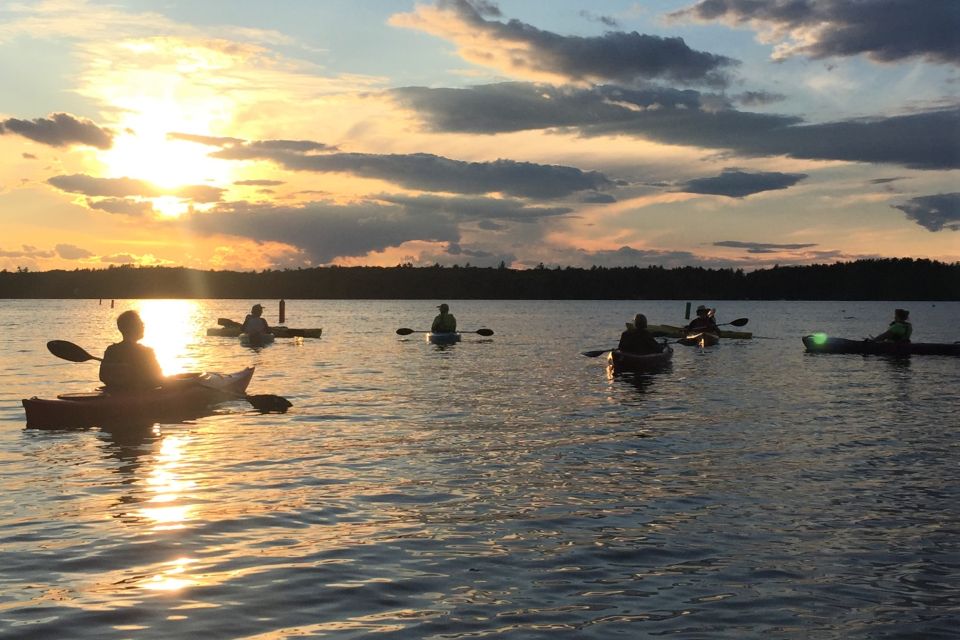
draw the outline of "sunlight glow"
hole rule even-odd
[[[187,347],[193,340],[198,330],[198,323],[202,322],[202,314],[198,303],[193,300],[144,300],[139,303],[138,311],[145,324],[145,335],[142,342],[155,350],[158,360],[165,375],[198,370],[199,364],[189,353]]]

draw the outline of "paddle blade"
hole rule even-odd
[[[592,358],[597,357],[603,354],[613,350],[613,348],[608,348],[608,349],[589,351],[582,352],[582,355]]]
[[[476,330],[476,333],[482,336],[490,336],[494,335],[494,334],[493,330],[483,328],[483,329]]]
[[[271,394],[259,394],[257,395],[246,395],[244,398],[256,409],[262,413],[284,413],[293,405],[285,398]]]
[[[741,327],[745,325],[749,322],[749,318],[740,318],[735,320],[728,323],[726,323],[737,327]]]
[[[93,356],[77,345],[68,341],[60,340],[52,340],[47,343],[48,350],[54,355],[62,359],[74,362],[84,362],[90,360],[100,360],[100,358]]]
[[[399,335],[409,335],[411,334],[415,331],[409,328],[399,328],[395,331]]]
[[[217,321],[218,325],[229,328],[238,328],[242,327],[242,323],[233,320],[228,318],[218,318]]]

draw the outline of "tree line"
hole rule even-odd
[[[427,299],[714,299],[875,300],[960,300],[960,263],[947,263],[924,259],[894,258],[799,266],[776,266],[749,272],[739,269],[641,267],[538,268],[525,270],[463,266],[414,267],[408,264],[391,267],[325,267],[258,271],[212,271],[175,267],[118,266],[101,269],[0,271],[0,298],[96,298],[125,299],[148,298]]]

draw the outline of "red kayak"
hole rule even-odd
[[[149,423],[196,413],[211,405],[230,399],[243,398],[255,370],[250,367],[231,374],[207,373],[172,377],[167,385],[146,391],[110,392],[100,391],[91,393],[63,394],[56,399],[42,399],[35,397],[22,400],[28,427],[46,428],[86,427],[107,424],[127,425]]]
[[[611,351],[608,357],[608,364],[613,368],[614,372],[650,372],[658,370],[670,362],[673,354],[673,349],[666,345],[661,353],[637,354],[615,349]]]

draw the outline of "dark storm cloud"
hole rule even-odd
[[[891,163],[919,169],[947,169],[960,167],[960,107],[886,117],[868,118],[805,125],[798,117],[746,112],[711,106],[714,101],[694,91],[676,92],[665,91],[663,97],[675,96],[678,101],[660,100],[650,104],[647,92],[617,91],[608,87],[578,90],[556,90],[536,84],[508,83],[461,89],[404,88],[394,92],[400,101],[418,112],[428,128],[443,131],[489,133],[557,127],[576,128],[582,135],[631,135],[663,143],[729,150],[747,156],[783,155],[810,160],[840,160],[870,163]]]
[[[68,260],[75,260],[87,258],[94,256],[94,253],[71,244],[58,244],[54,247],[56,252],[60,258]]]
[[[559,198],[581,191],[611,188],[617,184],[599,172],[581,170],[573,167],[537,164],[503,159],[491,162],[465,162],[425,153],[384,155],[359,153],[305,154],[284,149],[271,149],[259,143],[250,143],[241,146],[225,148],[210,155],[222,159],[254,159],[271,160],[289,170],[346,173],[367,178],[380,179],[412,189],[469,194],[502,193],[512,196],[534,198]]]
[[[153,213],[153,207],[151,202],[147,201],[140,201],[124,198],[105,198],[98,200],[87,199],[86,203],[88,208],[104,211],[108,213],[133,217],[144,217]]]
[[[930,231],[935,232],[947,229],[954,231],[960,231],[960,193],[954,192],[912,198],[911,200],[893,207],[904,212],[908,218],[913,220]]]
[[[791,39],[805,43],[794,48],[800,53],[816,58],[864,54],[878,62],[890,62],[912,57],[923,57],[932,61],[953,64],[960,64],[960,4],[955,0],[702,0],[689,8],[670,15],[675,18],[690,17],[705,21],[719,20],[741,24],[758,23],[775,28],[779,33],[790,33]]]
[[[772,190],[786,189],[807,177],[807,174],[801,174],[774,172],[764,172],[750,173],[731,168],[723,170],[719,176],[693,179],[679,185],[678,190],[683,192],[718,195],[736,198],[742,198],[752,194]]]
[[[46,118],[38,118],[31,120],[24,120],[12,118],[0,121],[0,134],[9,133],[17,134],[45,145],[60,147],[75,145],[84,145],[107,149],[111,147],[113,134],[108,130],[100,127],[90,120],[65,113],[55,113]]]
[[[727,240],[712,243],[713,246],[745,249],[748,253],[757,254],[772,253],[786,251],[795,251],[817,246],[817,243],[792,244],[762,243]]]
[[[512,70],[551,73],[575,80],[631,82],[646,79],[667,79],[678,82],[722,85],[726,83],[724,71],[738,62],[725,56],[691,49],[682,38],[640,34],[636,32],[611,31],[599,36],[584,37],[559,35],[513,19],[506,22],[484,19],[478,4],[462,0],[440,0],[436,7],[453,15],[460,23],[453,31],[469,30],[472,37],[483,36],[491,42],[490,47],[503,46],[502,58]],[[495,4],[486,1],[484,14],[490,15]],[[497,55],[487,51],[489,62],[495,66]],[[457,34],[451,31],[450,36],[455,39]],[[407,26],[420,26],[415,23]]]
[[[132,178],[99,178],[83,174],[53,176],[46,182],[65,192],[78,193],[91,197],[122,198],[134,196],[145,197],[156,197],[170,195],[199,202],[216,202],[221,201],[223,189],[206,185],[191,185],[169,190],[163,190],[146,181]]]

